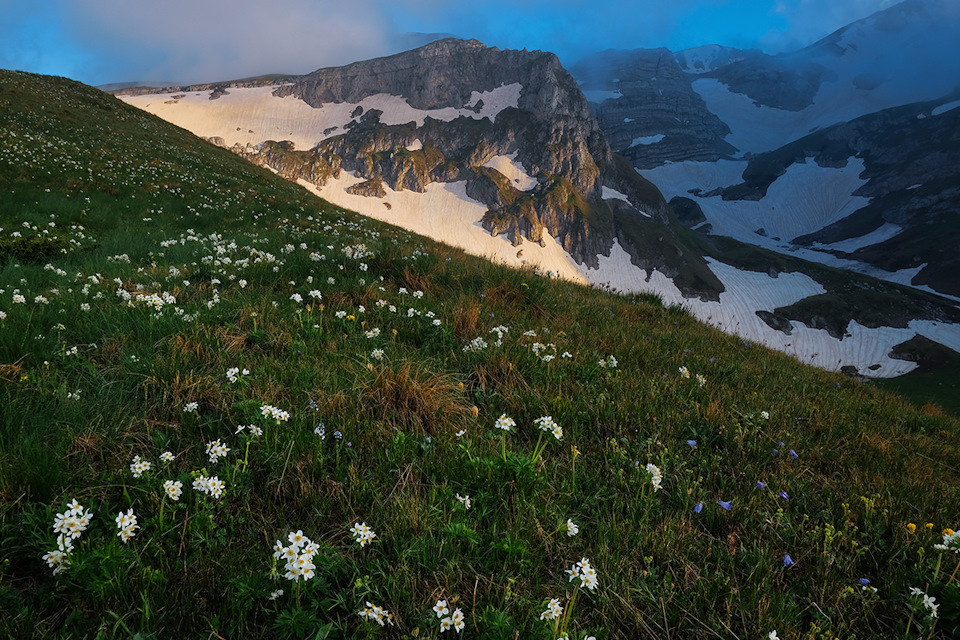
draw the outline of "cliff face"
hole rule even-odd
[[[291,151],[270,142],[249,157],[288,176],[321,185],[344,169],[370,182],[350,192],[377,197],[385,187],[423,192],[431,182],[467,181],[466,193],[489,208],[482,225],[492,234],[507,236],[515,246],[526,240],[543,244],[546,234],[554,238],[581,266],[597,268],[600,255],[609,255],[615,239],[631,253],[635,264],[676,275],[690,270],[687,261],[698,263],[696,271],[708,273],[700,257],[667,250],[656,256],[640,255],[645,226],[658,225],[650,233],[672,238],[670,210],[659,191],[624,162],[617,161],[580,88],[553,53],[489,49],[478,42],[447,39],[399,55],[313,72],[273,91],[277,98],[295,97],[317,109],[344,103],[355,104],[382,94],[402,96],[412,108],[428,112],[421,123],[386,124],[383,110],[356,108],[344,133],[323,139],[310,151]],[[488,164],[507,156],[536,183],[524,189]],[[723,286],[709,277],[684,279],[690,294],[714,299]],[[460,109],[460,116],[449,118],[438,114]],[[481,118],[467,112],[495,114]]]
[[[630,163],[615,155],[575,80],[552,53],[495,49],[474,41],[446,39],[400,54],[291,77],[256,78],[147,92],[137,89],[120,92],[127,100],[294,180],[303,180],[319,188],[382,201],[386,209],[397,191],[427,192],[440,182],[486,207],[481,227],[517,246],[533,241],[549,252],[554,240],[572,258],[581,275],[620,248],[628,253],[633,264],[647,271],[655,269],[675,280],[685,295],[715,300],[724,287],[695,252],[678,249],[684,230],[657,188],[638,174]],[[442,217],[446,211],[429,209],[424,215]]]
[[[628,51],[609,51],[589,56],[573,67],[573,72],[582,82],[581,87],[594,105],[594,112],[613,149],[627,158],[638,168],[651,168],[669,162],[687,160],[712,161],[735,154],[736,149],[724,140],[731,129],[708,109],[702,98],[692,88],[692,76],[681,67],[675,55],[666,49],[639,49]]]

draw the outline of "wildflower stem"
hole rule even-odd
[[[576,585],[573,594],[562,619],[562,623],[560,629],[560,635],[566,635],[566,628],[580,588],[580,585]]]
[[[543,439],[543,433],[542,431],[538,437],[538,440],[535,446],[532,461],[534,465],[538,462],[543,449],[541,446]]]
[[[960,569],[960,559],[958,559],[958,562],[947,583],[945,584],[948,586],[953,582],[958,572],[958,569]]]

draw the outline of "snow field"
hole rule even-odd
[[[758,343],[793,356],[806,363],[829,370],[838,371],[845,365],[854,365],[862,374],[874,377],[893,377],[905,374],[917,367],[915,363],[890,358],[888,354],[894,346],[921,334],[960,352],[960,326],[926,321],[912,321],[907,328],[884,327],[872,329],[851,321],[843,340],[836,339],[824,330],[813,329],[793,320],[791,335],[772,329],[755,314],[758,309],[771,311],[825,291],[819,283],[800,273],[782,273],[775,279],[764,273],[744,271],[714,260],[708,260],[709,266],[726,288],[717,302],[685,298],[671,280],[656,270],[648,273],[632,264],[628,253],[616,242],[609,257],[599,256],[600,269],[587,269],[585,273],[592,284],[609,288],[625,293],[643,292],[659,294],[665,305],[679,304],[699,320],[754,343]]]
[[[467,253],[518,268],[528,266],[552,272],[559,277],[582,284],[588,284],[578,266],[554,238],[545,235],[543,248],[537,243],[526,241],[515,247],[505,235],[493,236],[482,227],[481,221],[488,208],[466,195],[466,182],[434,183],[427,185],[425,194],[407,190],[395,191],[386,186],[387,195],[382,199],[348,194],[345,189],[364,180],[343,171],[338,179],[331,178],[321,189],[303,180],[297,182],[309,190],[334,204],[395,225],[463,250]]]
[[[126,102],[182,127],[203,138],[221,137],[228,147],[238,143],[242,146],[255,145],[267,140],[291,140],[297,150],[308,150],[326,138],[345,133],[344,127],[352,120],[351,115],[358,106],[366,112],[374,108],[383,112],[379,120],[388,126],[414,122],[421,127],[426,117],[449,122],[459,117],[478,119],[493,118],[506,107],[517,107],[522,86],[519,82],[484,92],[474,92],[464,108],[449,107],[431,110],[414,109],[403,97],[384,94],[371,95],[356,103],[328,103],[316,109],[294,96],[279,98],[272,94],[277,87],[232,88],[215,100],[209,100],[210,92],[150,94],[135,96],[119,96]],[[467,108],[477,104],[482,99],[483,107],[477,112]]]

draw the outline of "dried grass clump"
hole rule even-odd
[[[458,428],[473,416],[472,406],[464,398],[461,384],[441,375],[435,374],[406,362],[397,369],[386,366],[374,370],[373,379],[361,382],[358,395],[364,417],[377,423],[419,435],[435,435],[448,427]]]

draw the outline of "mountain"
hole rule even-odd
[[[121,98],[307,185],[332,202],[516,266],[531,265],[583,283],[606,281],[616,269],[600,260],[614,253],[646,269],[657,269],[675,279],[686,294],[715,299],[722,287],[701,256],[684,244],[685,230],[674,221],[660,192],[613,153],[575,82],[552,53],[490,49],[475,41],[445,39],[405,53],[284,79],[270,78],[172,88],[149,94],[142,89],[118,92]]]
[[[952,316],[960,293],[956,247],[960,245],[960,202],[957,145],[960,87],[955,64],[960,48],[953,34],[960,25],[960,7],[943,0],[910,0],[858,21],[799,51],[773,56],[754,50],[706,47],[674,53],[666,49],[601,52],[587,57],[571,67],[612,146],[658,187],[687,224],[709,238],[730,238],[790,257],[871,276],[939,295],[940,319]],[[813,324],[844,336],[844,323],[863,315],[855,313],[829,324],[822,312]],[[829,290],[831,286],[807,264],[796,267]],[[956,348],[956,338],[940,337],[944,341]]]
[[[830,370],[844,368],[880,377],[897,376],[918,366],[893,349],[918,335],[960,350],[960,312],[951,304],[930,294],[863,276],[845,279],[845,272],[750,247],[754,232],[734,243],[700,233],[714,217],[705,193],[735,184],[747,161],[733,160],[740,150],[726,140],[732,131],[695,89],[694,83],[750,60],[770,58],[756,51],[705,49],[678,56],[666,51],[616,54],[618,75],[608,79],[596,74],[581,89],[552,53],[491,49],[477,42],[446,39],[400,54],[306,74],[117,93],[124,99],[306,186],[332,202],[514,266],[531,266],[572,280],[627,292],[647,291],[751,342],[760,342]],[[643,179],[631,165],[660,148],[668,150],[650,166],[691,155],[716,175],[698,176],[692,185],[677,189],[683,178],[656,171],[689,166],[687,162],[662,165]],[[822,229],[805,225],[790,238]],[[607,126],[622,103],[615,119],[626,128]],[[589,106],[601,99],[597,119]],[[670,99],[648,100],[661,92]]]

